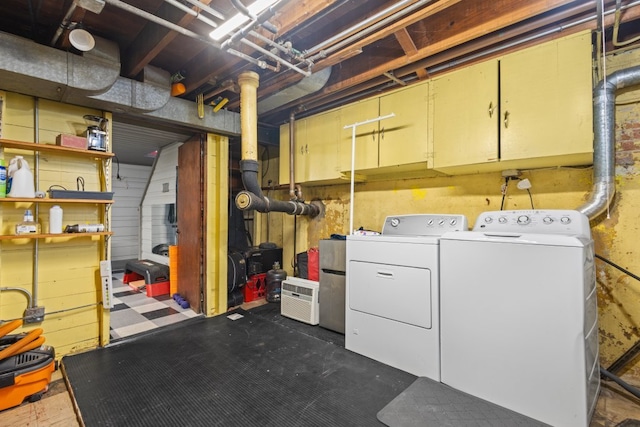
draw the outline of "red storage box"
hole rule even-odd
[[[146,292],[147,297],[152,297],[169,294],[170,290],[170,284],[169,280],[164,282],[160,282],[152,284],[148,284],[145,286]]]
[[[265,273],[249,276],[245,285],[243,288],[244,302],[249,302],[263,298],[265,298],[266,294],[266,272]]]
[[[312,247],[307,251],[308,255],[308,280],[315,281],[319,281],[319,247]]]
[[[63,134],[59,134],[56,139],[56,144],[62,146],[81,149],[87,149],[87,138],[84,136],[81,137],[79,136]]]

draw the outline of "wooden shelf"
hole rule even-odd
[[[0,235],[0,241],[23,240],[45,239],[49,239],[52,241],[60,240],[58,241],[64,241],[77,238],[97,236],[109,236],[113,235],[113,232],[95,232],[93,233],[72,233],[50,234],[34,234],[12,235]]]
[[[105,152],[81,149],[67,147],[50,144],[37,144],[29,142],[16,141],[14,140],[0,139],[0,145],[6,148],[11,148],[20,149],[43,152],[55,152],[66,155],[72,155],[82,157],[89,157],[97,159],[107,159],[111,158],[115,155],[110,152]]]
[[[19,203],[41,203],[64,204],[111,204],[115,201],[111,200],[99,199],[72,199],[30,198],[12,198],[6,197],[4,198],[0,198],[0,203],[12,203],[10,202]]]

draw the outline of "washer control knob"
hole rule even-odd
[[[449,223],[451,226],[455,226],[457,223],[457,219],[453,218],[454,219],[451,219]]]
[[[530,220],[529,216],[525,215],[519,215],[517,219],[517,223],[521,225],[525,225],[530,223]]]
[[[441,219],[438,221],[438,225],[443,226],[445,224],[445,220],[444,219]]]
[[[543,218],[543,223],[546,224],[552,224],[554,222],[553,218],[547,216]]]
[[[569,224],[571,221],[570,217],[565,216],[560,219],[560,220],[562,224]]]
[[[396,227],[400,224],[400,220],[397,218],[392,218],[390,222],[390,223],[392,227]]]
[[[429,219],[427,222],[428,227],[429,226],[433,226],[434,222],[434,220],[433,219]]]
[[[498,222],[502,224],[508,223],[506,222],[508,221],[506,217],[503,216],[498,219]]]
[[[484,222],[488,224],[492,223],[493,222],[493,218],[488,216],[484,218]]]

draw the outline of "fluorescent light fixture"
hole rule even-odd
[[[220,26],[210,33],[210,37],[215,40],[218,41],[248,21],[250,18],[241,13],[239,13],[227,20]],[[279,0],[257,0],[247,8],[252,15],[256,16],[270,6],[277,2]]]

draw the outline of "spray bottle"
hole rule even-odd
[[[4,159],[0,159],[0,198],[5,198],[7,193],[7,168]]]

